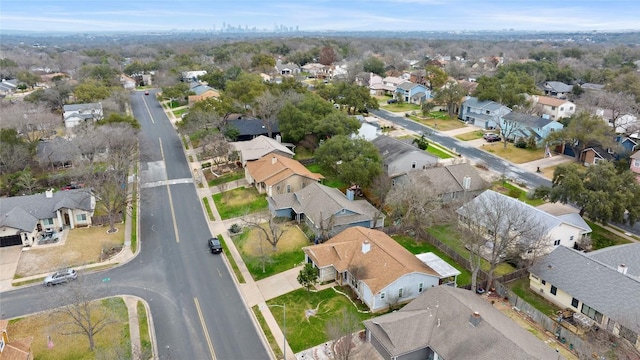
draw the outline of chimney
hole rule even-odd
[[[273,155],[271,163],[272,165],[277,163],[277,158],[274,156]]]
[[[470,189],[471,179],[469,176],[465,176],[463,179],[463,186],[464,190],[468,190]]]
[[[470,322],[473,327],[477,327],[480,323],[481,321],[481,317],[479,313],[479,312],[476,311],[472,313],[470,317]]]
[[[365,254],[369,252],[371,248],[371,246],[368,240],[365,240],[362,244],[362,249],[361,249],[363,254]]]
[[[46,198],[52,198],[53,196],[54,189],[52,188],[49,189],[45,191],[47,192],[45,192]]]
[[[627,274],[628,268],[625,264],[620,264],[617,269],[618,271],[619,272],[623,274]]]

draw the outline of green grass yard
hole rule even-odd
[[[242,216],[246,214],[266,210],[268,206],[266,198],[263,194],[259,194],[255,188],[251,187],[252,188],[237,188],[221,193],[212,195],[216,207],[220,215],[223,220]]]

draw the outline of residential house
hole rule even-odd
[[[417,70],[410,72],[410,74],[409,81],[413,83],[420,84],[426,86],[430,85],[429,84],[429,80],[426,76],[426,70],[422,69],[418,70]]]
[[[470,95],[475,91],[478,86],[478,83],[477,83],[474,78],[473,81],[469,80],[461,79],[463,80],[457,80],[458,84],[463,87],[468,95]]]
[[[559,120],[563,118],[571,117],[575,113],[576,109],[575,104],[567,100],[560,99],[546,96],[541,96],[535,95],[531,96],[534,106],[538,106],[543,114],[549,115],[552,120]]]
[[[395,98],[400,99],[407,103],[420,105],[426,100],[431,98],[430,90],[429,90],[423,85],[413,83],[409,81],[404,82],[399,84],[396,88],[395,94]]]
[[[23,339],[11,341],[9,339],[7,330],[9,322],[8,320],[0,320],[0,360],[33,360],[33,356],[31,348],[31,344],[34,338]]]
[[[396,91],[396,87],[388,84],[385,84],[382,77],[378,75],[373,73],[369,73],[368,87],[369,87],[371,95],[378,96],[392,94]]]
[[[0,83],[0,95],[4,96],[9,95],[15,92],[17,88],[18,83],[17,79],[7,80],[3,79]]]
[[[560,307],[574,310],[574,321],[584,326],[596,326],[630,342],[636,349],[640,350],[640,288],[640,244],[634,243],[609,247],[586,253],[563,247],[559,247],[529,269],[530,288],[541,296]]]
[[[373,140],[382,134],[379,123],[378,123],[376,118],[366,118],[361,115],[356,115],[356,117],[359,121],[361,125],[359,129],[357,134],[355,133],[350,136],[353,138],[360,138],[364,139],[368,141],[372,141]]]
[[[544,92],[544,94],[550,96],[562,99],[566,99],[567,95],[572,92],[573,86],[557,81],[547,81],[542,85],[542,89]]]
[[[63,105],[63,120],[66,128],[71,128],[86,123],[90,123],[98,121],[104,118],[103,108],[101,103],[86,103],[82,104]]]
[[[39,141],[36,146],[36,157],[40,165],[44,168],[53,168],[51,169],[72,167],[74,162],[81,156],[81,151],[74,141],[59,137],[57,137],[52,140],[44,141]]]
[[[640,148],[640,139],[634,138],[630,136],[626,136],[618,135],[615,140],[619,145],[618,151],[620,155],[629,154],[633,153],[635,151]]]
[[[338,190],[315,182],[293,193],[276,194],[267,198],[269,209],[273,216],[294,218],[299,222],[303,222],[315,233],[318,240],[324,240],[350,227],[359,226],[370,228],[379,228],[383,226],[385,216],[378,211],[375,207],[365,200],[356,200],[353,191],[348,190],[346,195]]]
[[[302,71],[303,71],[309,74],[308,76],[312,78],[325,78],[327,74],[326,71],[326,66],[322,64],[318,63],[307,63],[301,67]]]
[[[300,74],[300,68],[297,64],[290,62],[285,64],[284,65],[280,59],[278,59],[275,66],[275,71],[276,69],[277,74],[284,76],[291,76],[295,75]]]
[[[124,89],[127,90],[133,90],[135,89],[137,84],[136,80],[130,77],[125,74],[121,74],[120,77],[120,82]]]
[[[197,71],[185,71],[181,73],[183,82],[189,82],[189,83],[193,82],[198,81],[199,77],[200,77],[207,74],[207,70],[201,70]]]
[[[384,85],[386,85],[389,89],[393,89],[390,92],[395,93],[396,87],[407,80],[399,77],[391,76],[387,76],[382,79],[383,86]]]
[[[236,141],[247,141],[255,138],[259,136],[265,136],[275,138],[280,135],[279,125],[277,120],[271,122],[271,134],[269,134],[269,130],[265,125],[265,121],[251,116],[240,114],[228,114],[224,117],[221,130],[225,131],[230,128],[237,130]]]
[[[289,193],[299,191],[307,185],[313,182],[317,182],[324,178],[321,174],[317,174],[310,171],[303,165],[299,162],[288,157],[273,153],[264,156],[257,160],[248,162],[245,167],[245,178],[248,184],[253,184],[257,189],[259,193],[266,193],[268,197],[277,194]]]
[[[439,159],[435,156],[418,148],[415,146],[398,139],[384,135],[380,135],[371,142],[377,147],[383,160],[384,171],[389,177],[393,178],[408,172],[432,167],[437,165]]]
[[[511,112],[499,118],[501,122],[499,126],[502,136],[509,140],[516,141],[519,139],[528,139],[532,137],[535,139],[535,143],[539,146],[544,145],[544,141],[548,135],[552,132],[561,130],[564,126],[559,122],[551,120],[548,115],[537,116],[516,112]]]
[[[318,269],[320,282],[336,281],[339,285],[349,285],[361,300],[366,304],[372,312],[380,311],[415,298],[423,292],[439,285],[440,281],[440,275],[382,231],[374,230],[358,226],[346,229],[325,242],[320,244],[304,247],[305,261],[312,264]]]
[[[30,246],[35,241],[37,234],[45,229],[60,229],[64,227],[72,228],[90,226],[95,206],[95,197],[87,189],[81,189],[58,191],[51,189],[43,193],[37,194],[3,198],[0,204],[0,247],[17,245]]]
[[[508,107],[490,100],[485,100],[481,101],[474,97],[467,97],[460,107],[459,119],[473,125],[487,129],[496,129],[500,123],[500,118],[512,111]]]
[[[630,156],[630,170],[636,174],[636,179],[639,184],[640,182],[640,151],[637,151]]]
[[[437,196],[444,202],[469,199],[478,195],[489,187],[489,183],[484,180],[473,166],[468,163],[463,163],[444,166],[439,166],[408,172],[405,174],[397,177],[392,180],[393,187],[407,182],[421,186],[427,186]]]
[[[609,124],[609,126],[614,127],[615,133],[620,134],[632,135],[633,133],[637,133],[640,129],[640,121],[638,121],[637,117],[632,114],[624,114],[619,112],[615,112],[609,109],[598,109],[595,111],[595,115],[601,118]]]
[[[616,161],[615,152],[611,149],[606,149],[598,145],[594,145],[583,150],[580,156],[580,161],[586,166],[594,165],[601,161]]]
[[[190,90],[194,94],[188,96],[188,103],[190,107],[197,102],[210,98],[219,98],[220,94],[219,91],[211,87],[202,84],[198,82],[190,82]]]
[[[291,158],[293,158],[294,154],[288,147],[274,139],[262,135],[256,137],[251,140],[247,141],[232,142],[231,144],[239,154],[241,165],[246,166],[247,162],[257,160],[268,154],[274,153]]]
[[[535,336],[524,329],[489,303],[468,290],[446,286],[439,286],[426,291],[400,310],[364,321],[366,337],[383,359],[388,360],[428,359],[439,360],[443,359],[472,360],[513,359],[524,360],[553,360],[564,359],[557,352]]]
[[[544,238],[546,242],[538,253],[547,253],[561,245],[572,249],[578,241],[582,242],[585,238],[589,237],[592,230],[578,214],[563,216],[556,216],[511,197],[492,190],[487,190],[482,193],[456,210],[459,216],[459,225],[464,226],[468,221],[482,226],[487,225],[492,227],[497,226],[502,231],[507,231],[503,228],[507,223],[487,224],[488,219],[495,217],[496,213],[490,214],[484,212],[499,207],[501,213],[517,213],[519,217],[526,217],[538,223]],[[482,208],[481,213],[473,210],[477,208]],[[487,239],[491,238],[487,229]],[[492,244],[488,242],[486,246],[490,248]],[[517,232],[517,229],[510,229]]]

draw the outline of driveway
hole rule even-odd
[[[7,289],[11,288],[11,282],[15,274],[20,258],[22,251],[22,246],[9,246],[0,248],[0,289]]]

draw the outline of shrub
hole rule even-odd
[[[520,138],[514,143],[515,147],[525,149],[527,148],[527,142],[524,140]]]
[[[241,232],[242,230],[241,226],[239,224],[235,223],[233,224],[232,224],[229,230],[232,234],[236,234]]]
[[[207,162],[208,163],[204,163],[200,166],[202,166],[202,169],[210,168],[212,165],[211,163]]]

